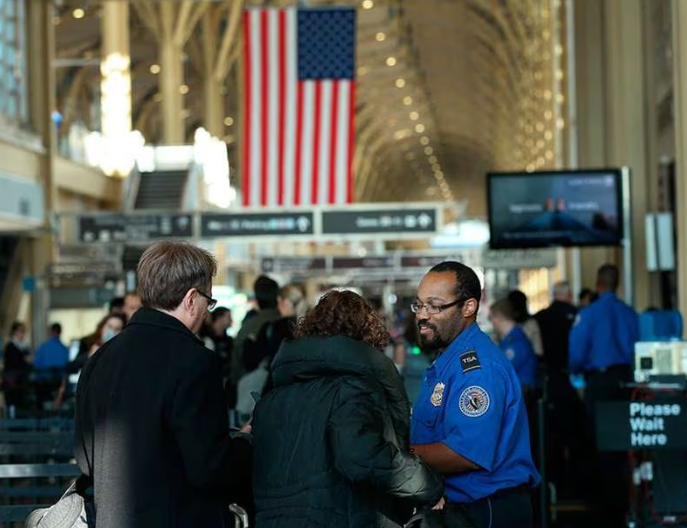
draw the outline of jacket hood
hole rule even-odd
[[[324,377],[350,376],[363,378],[377,383],[383,388],[399,440],[407,439],[410,406],[402,379],[393,362],[380,351],[362,342],[343,336],[309,337],[284,342],[274,360],[272,376],[275,387],[283,386]]]

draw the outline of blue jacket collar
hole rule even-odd
[[[480,331],[479,327],[474,321],[471,325],[464,329],[444,351],[435,361],[433,365],[437,371],[443,372],[446,366],[457,356],[474,348],[473,342],[475,337]]]

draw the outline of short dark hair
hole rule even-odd
[[[466,301],[471,298],[477,299],[478,306],[481,299],[481,285],[478,277],[474,270],[464,264],[454,261],[444,261],[432,267],[429,272],[432,273],[454,273],[456,281],[455,294],[458,300],[462,302]]]
[[[525,322],[529,317],[529,313],[527,305],[527,297],[521,290],[513,290],[508,293],[507,299],[511,307],[511,313],[513,320],[521,324]]]
[[[514,307],[513,306],[509,299],[500,299],[493,303],[490,307],[490,314],[498,315],[507,320],[510,321],[516,322]]]
[[[254,282],[254,292],[256,301],[258,306],[261,310],[275,308],[277,307],[277,300],[279,292],[279,287],[276,281],[264,275],[260,275]]]
[[[184,242],[170,241],[163,241],[152,245],[144,252],[139,261],[137,269],[138,281],[138,291],[143,306],[153,308],[165,310],[173,310],[180,305],[188,291],[193,288],[209,294],[206,290],[211,287],[213,278],[217,270],[217,264],[215,258],[207,251],[196,246]]]
[[[51,333],[52,333],[59,336],[62,332],[62,327],[60,323],[52,323],[49,328]]]
[[[295,339],[310,336],[345,336],[355,340],[361,341],[378,350],[382,350],[389,344],[389,334],[380,317],[367,301],[354,292],[333,290],[322,296],[316,306],[310,309],[304,317],[299,321],[294,334]]]
[[[604,264],[598,269],[597,276],[597,284],[613,291],[617,291],[619,284],[619,272],[618,267],[613,264]]]
[[[115,297],[110,301],[109,306],[109,311],[111,311],[115,309],[121,310],[123,308],[124,304],[124,297]]]
[[[26,330],[26,327],[24,323],[19,321],[14,321],[11,326],[10,335],[14,335],[15,332],[20,329]]]
[[[218,320],[222,317],[228,314],[231,314],[231,310],[229,308],[223,307],[216,307],[210,314],[211,321],[214,322]]]
[[[590,297],[590,300],[595,300],[596,295],[598,294],[589,288],[585,287],[579,293],[578,298],[580,301],[586,297]]]

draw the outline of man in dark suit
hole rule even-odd
[[[138,265],[139,291],[143,307],[137,311],[121,334],[108,342],[89,360],[79,380],[76,410],[76,456],[80,469],[93,480],[98,528],[222,527],[226,521],[228,503],[235,501],[240,491],[250,487],[251,446],[247,434],[231,439],[224,401],[220,361],[196,336],[215,301],[210,295],[217,262],[207,251],[185,243],[161,242],[147,248]]]
[[[569,347],[568,338],[578,310],[572,303],[572,293],[570,285],[566,280],[555,284],[553,290],[553,301],[551,305],[534,316],[540,326],[544,353],[543,357],[547,398],[552,411],[548,417],[549,476],[551,481],[556,485],[559,496],[569,498],[572,493],[581,486],[580,482],[583,478],[584,466],[573,462],[583,458],[582,454],[585,448],[584,437],[581,433],[584,429],[584,410],[581,401],[570,382],[568,368]]]

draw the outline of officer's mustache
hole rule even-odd
[[[418,329],[420,329],[424,327],[434,330],[435,332],[437,329],[434,325],[430,324],[427,320],[422,320],[417,323]]]

